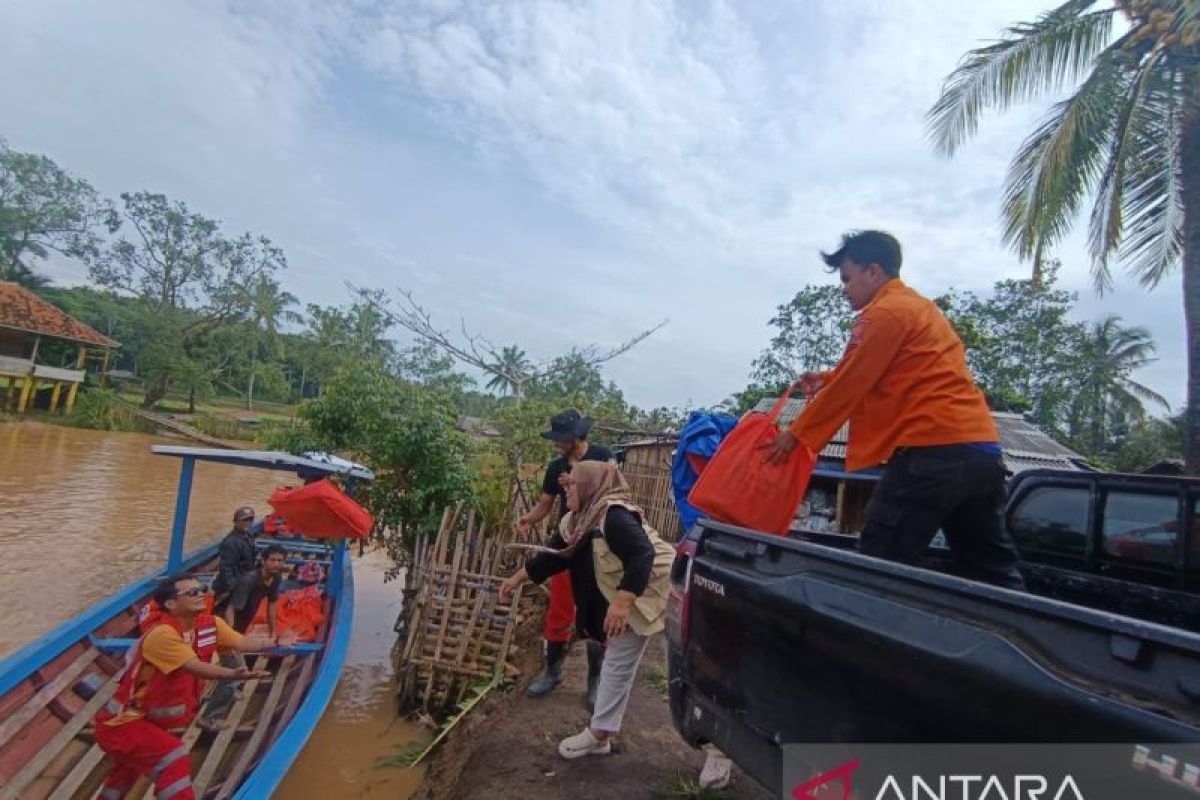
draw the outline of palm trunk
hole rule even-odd
[[[1183,209],[1183,250],[1182,267],[1188,366],[1185,453],[1186,468],[1189,474],[1200,474],[1200,98],[1194,98],[1181,130],[1180,157]]]
[[[253,398],[256,375],[256,362],[252,360],[247,391],[247,411],[253,411]]]

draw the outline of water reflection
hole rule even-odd
[[[167,552],[180,460],[151,454],[150,444],[173,441],[143,434],[101,432],[30,422],[0,424],[0,616],[6,621],[0,632],[0,658],[125,585],[161,567]],[[265,499],[278,484],[289,482],[286,474],[200,463],[196,469],[185,550],[190,551],[219,538],[229,529],[233,509],[245,503],[265,509]]]

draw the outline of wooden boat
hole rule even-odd
[[[164,569],[121,590],[0,662],[0,800],[60,800],[95,796],[109,763],[94,741],[92,718],[115,691],[125,655],[139,634],[137,615],[161,577],[186,571],[202,576],[216,570],[216,543],[185,557],[183,547],[195,461],[207,461],[242,467],[290,472],[305,478],[338,475],[351,483],[374,478],[369,469],[328,456],[164,446],[153,446],[154,453],[182,459],[169,554]],[[316,640],[247,657],[252,668],[271,670],[271,678],[246,682],[227,719],[227,727],[218,733],[204,732],[194,723],[181,736],[192,750],[193,782],[196,798],[249,800],[269,797],[300,752],[332,697],[345,658],[353,619],[353,576],[344,538],[326,543],[297,538],[258,536],[259,545],[280,544],[288,551],[290,561],[315,560],[325,565],[323,584],[325,620],[318,630]],[[143,780],[128,797],[153,797],[153,786]]]

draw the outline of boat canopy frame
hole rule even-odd
[[[177,457],[182,460],[176,497],[171,536],[165,572],[171,574],[179,570],[184,560],[184,546],[195,463],[201,461],[293,473],[303,477],[343,476],[352,484],[360,480],[369,481],[375,478],[373,471],[362,465],[324,453],[308,453],[297,455],[279,451],[250,451],[168,445],[151,445],[153,454]]]

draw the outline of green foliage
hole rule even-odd
[[[456,427],[455,409],[438,393],[397,379],[378,362],[352,362],[338,372],[319,399],[303,404],[298,413],[303,424],[295,429],[275,430],[268,438],[268,445],[294,451],[321,450],[339,453],[370,466],[377,478],[365,487],[365,503],[380,523],[396,531],[384,542],[397,565],[407,563],[415,537],[436,529],[443,508],[467,496],[470,480],[470,442]]]
[[[214,349],[206,339],[239,320],[255,313],[253,293],[265,285],[277,287],[268,276],[287,265],[283,252],[264,237],[224,235],[217,222],[190,211],[185,204],[155,193],[122,193],[123,217],[137,234],[133,237],[121,236],[84,256],[92,279],[103,287],[138,298],[144,308],[138,324],[148,343],[138,365],[147,380],[146,408],[164,397],[174,381],[185,378],[194,392],[198,383],[227,369],[231,353]]]
[[[1115,316],[1089,326],[1072,320],[1076,295],[1057,288],[1058,261],[1046,261],[1039,280],[999,280],[988,294],[951,291],[935,299],[963,340],[970,369],[993,410],[1023,414],[1057,439],[1094,459],[1129,461],[1118,454],[1132,430],[1146,419],[1145,401],[1165,407],[1164,399],[1134,380],[1132,374],[1153,360],[1154,343],[1145,329],[1123,327]],[[754,407],[763,397],[776,397],[801,371],[829,366],[831,334],[844,331],[847,325],[829,293],[806,287],[771,322],[779,331],[755,363],[756,382],[724,402],[724,409],[739,415]]]
[[[1078,379],[1072,387],[1071,432],[1073,440],[1084,453],[1100,456],[1118,448],[1130,425],[1144,422],[1146,417],[1143,401],[1154,403],[1165,410],[1170,410],[1166,399],[1131,378],[1133,372],[1154,360],[1155,346],[1147,329],[1139,327],[1127,328],[1121,325],[1119,316],[1111,315],[1089,327],[1080,342]]]
[[[1093,282],[1100,291],[1112,287],[1111,263],[1118,259],[1145,287],[1152,287],[1177,268],[1185,269],[1185,287],[1196,286],[1200,253],[1184,251],[1197,245],[1196,237],[1185,238],[1186,223],[1200,220],[1200,192],[1195,161],[1200,150],[1200,109],[1191,90],[1200,80],[1200,5],[1169,0],[1143,0],[1102,5],[1094,0],[1068,0],[1033,22],[1014,25],[1000,41],[970,51],[943,85],[941,96],[928,114],[929,130],[939,151],[951,156],[977,129],[982,113],[991,108],[1003,109],[1039,94],[1075,86],[1022,145],[1011,164],[1004,191],[1004,240],[1023,258],[1033,261],[1036,281],[1044,254],[1065,237],[1090,197],[1089,241]],[[1193,287],[1183,292],[1187,320],[1189,429],[1187,461],[1191,470],[1200,469],[1200,300]],[[1128,29],[1113,38],[1113,22],[1119,11],[1128,22]]]
[[[651,796],[657,800],[734,800],[738,796],[728,789],[704,788],[700,786],[698,778],[682,771],[676,771],[667,775],[652,792]]]
[[[844,350],[853,322],[853,314],[839,286],[829,284],[804,286],[787,304],[779,306],[768,324],[777,330],[768,346],[752,364],[752,383],[765,387],[786,386],[802,373],[827,369],[836,364]]]
[[[1084,332],[1083,327],[1069,319],[1076,297],[1072,293],[1055,288],[1059,265],[1053,262],[1046,265],[1040,284],[1029,280],[1008,280],[997,282],[988,296],[952,292],[937,299],[966,346],[968,363],[977,382],[994,410],[1025,414],[1048,431],[1066,437],[1068,408],[1072,398],[1071,386],[1077,379],[1079,345]]]
[[[234,419],[216,417],[209,414],[201,414],[188,419],[187,424],[204,434],[224,439],[254,441],[257,431],[250,426],[241,423]]]
[[[658,664],[653,664],[646,667],[643,674],[644,680],[657,692],[665,696],[668,692],[669,688],[669,681],[668,676],[664,667]]]
[[[1168,419],[1150,418],[1136,423],[1131,427],[1118,448],[1104,462],[1115,471],[1134,472],[1158,461],[1183,458],[1186,422],[1182,414]]]
[[[524,350],[515,345],[502,347],[496,362],[493,366],[495,371],[486,385],[487,390],[498,391],[502,396],[519,392],[521,379],[528,375],[532,366]]]
[[[69,174],[46,156],[10,150],[0,138],[0,280],[14,280],[31,288],[43,288],[50,283],[32,270],[34,259],[44,259],[53,251],[72,257],[84,255],[97,249],[101,229],[115,229],[116,221],[111,205],[102,199],[88,182]]]
[[[475,382],[472,378],[454,370],[455,360],[428,343],[421,343],[399,352],[394,360],[397,375],[401,378],[440,393],[453,402],[460,410],[466,395]]]
[[[108,431],[146,431],[146,425],[131,412],[130,408],[120,400],[116,392],[105,388],[88,388],[79,393],[74,407],[67,417],[67,422],[72,426]]]

